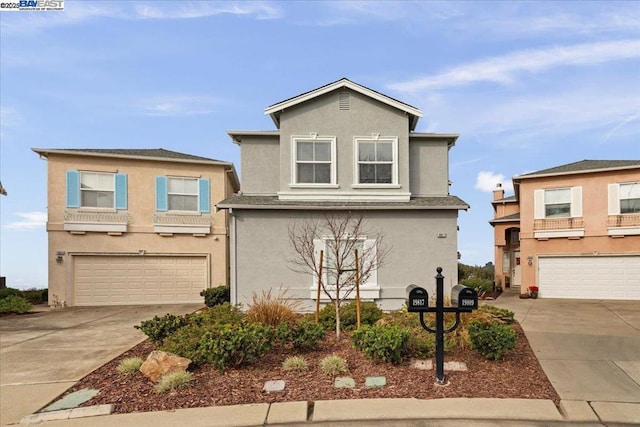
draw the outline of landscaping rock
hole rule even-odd
[[[467,371],[467,365],[463,362],[452,361],[450,362],[445,362],[444,365],[444,370],[447,371]]]
[[[263,386],[263,391],[268,392],[280,392],[284,391],[285,387],[285,381],[281,380],[275,380],[273,381],[266,381],[264,387]]]
[[[181,357],[174,354],[156,350],[151,352],[140,368],[140,372],[152,381],[156,383],[160,380],[161,377],[169,373],[178,372],[185,372],[192,361],[190,359]]]
[[[84,389],[71,393],[59,400],[44,408],[41,412],[59,411],[60,410],[74,408],[91,399],[97,395],[100,391],[93,389]]]
[[[371,388],[378,387],[382,387],[386,385],[386,377],[382,376],[378,377],[366,377],[365,382],[365,387]]]
[[[411,367],[416,369],[423,370],[432,370],[433,368],[433,362],[430,360],[428,360],[412,359],[410,363],[411,363]]]
[[[334,382],[334,386],[337,388],[354,388],[355,386],[355,381],[353,378],[349,377],[337,377]]]

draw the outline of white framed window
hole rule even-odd
[[[623,183],[619,184],[619,198],[620,214],[629,214],[640,213],[640,182],[636,182],[632,183]]]
[[[571,217],[571,188],[565,188],[563,189],[557,189],[545,190],[544,195],[545,218],[550,218]]]
[[[368,274],[363,275],[361,270],[360,294],[362,298],[369,299],[379,298],[380,290],[378,286],[377,253],[376,240],[362,236],[358,237],[348,237],[350,243],[346,244],[342,239],[341,250],[334,251],[336,243],[333,238],[314,239],[314,250],[318,260],[320,255],[320,250],[324,251],[323,272],[322,280],[327,290],[335,293],[336,285],[336,272],[338,268],[343,269],[340,279],[343,284],[341,288],[341,299],[347,291],[349,300],[355,298],[355,250],[358,249],[358,256],[361,269],[368,270]],[[318,277],[314,274],[311,292],[311,298],[316,299]],[[322,294],[320,298],[325,299],[326,295]]]
[[[158,175],[155,180],[156,206],[156,212],[184,212],[211,213],[210,179],[206,178],[182,177]]]
[[[354,137],[355,165],[355,186],[386,186],[398,184],[397,145],[397,137],[383,137],[375,135],[371,137]]]
[[[82,171],[80,174],[80,207],[97,208],[109,208],[113,209],[115,206],[115,173],[91,172],[86,172]]]
[[[534,215],[535,219],[544,219],[573,218],[582,217],[582,187],[569,187],[566,188],[542,189],[534,190]]]
[[[315,135],[309,136],[292,136],[292,184],[306,186],[324,186],[336,184],[336,137],[323,137]]]
[[[198,178],[193,178],[167,177],[167,183],[168,211],[198,211],[199,202],[198,201],[199,193]]]

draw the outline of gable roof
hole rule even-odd
[[[371,89],[353,82],[345,78],[336,81],[288,99],[279,102],[270,106],[265,109],[265,114],[270,115],[277,128],[280,128],[280,114],[284,109],[289,108],[317,97],[338,89],[346,88],[362,94],[390,106],[406,112],[409,116],[410,120],[410,130],[414,130],[420,117],[423,115],[421,111],[415,107]]]
[[[616,170],[640,168],[640,160],[584,160],[567,164],[517,176],[512,179],[516,180],[540,177],[562,175],[583,173],[608,170]]]

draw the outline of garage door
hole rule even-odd
[[[183,303],[203,302],[203,298],[199,294],[207,285],[207,257],[145,256],[74,256],[74,283],[75,305],[81,306],[104,305]]]
[[[584,256],[582,257],[540,257],[539,262],[539,296],[549,298],[604,299],[621,299],[640,300],[640,256]]]

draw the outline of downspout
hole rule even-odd
[[[229,228],[230,250],[230,301],[232,305],[238,304],[237,289],[237,258],[236,235],[236,219],[233,210],[233,208],[229,208],[229,222],[230,220]]]

